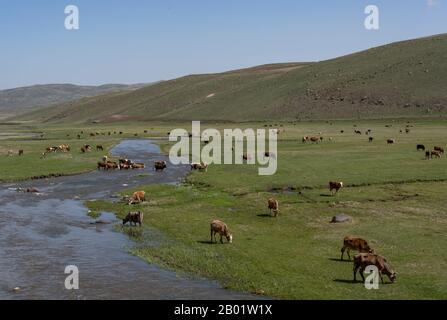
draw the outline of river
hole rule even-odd
[[[169,166],[165,172],[153,172],[152,167],[155,160],[169,160],[161,152],[157,145],[148,140],[125,140],[112,149],[111,154],[146,163],[147,168],[143,170],[107,172],[97,171],[79,175],[17,183],[2,184],[0,190],[0,299],[252,299],[257,297],[242,293],[225,290],[214,281],[185,277],[150,264],[128,253],[128,249],[136,244],[124,234],[114,230],[114,224],[119,223],[113,214],[104,213],[100,219],[110,224],[96,224],[94,219],[87,216],[88,209],[83,205],[85,200],[98,199],[112,200],[118,191],[135,186],[156,183],[179,183],[188,171],[188,166]],[[67,265],[76,265],[79,270],[79,290],[67,290],[63,284],[67,276],[64,272]],[[42,194],[28,194],[15,191],[16,187],[32,187],[37,188]]]

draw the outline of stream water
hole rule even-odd
[[[223,289],[216,282],[202,279],[190,279],[147,263],[128,253],[128,249],[136,244],[126,236],[114,230],[113,224],[119,223],[112,214],[104,214],[100,219],[111,224],[95,224],[93,219],[87,216],[87,208],[82,204],[86,199],[111,199],[118,191],[135,186],[156,183],[179,183],[188,171],[188,166],[169,166],[165,172],[156,172],[152,170],[154,160],[168,160],[160,151],[157,145],[148,140],[127,140],[122,142],[112,150],[112,154],[146,163],[147,168],[143,170],[107,172],[99,171],[73,176],[0,185],[0,299],[253,299],[258,297]],[[79,290],[67,290],[63,284],[67,276],[64,272],[66,265],[76,265],[79,269]],[[15,191],[19,187],[36,187],[42,194],[28,194]]]

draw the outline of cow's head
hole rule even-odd
[[[391,272],[388,276],[391,282],[393,283],[397,281],[397,273],[393,271],[391,271]]]
[[[343,188],[343,182],[340,182],[340,187]]]
[[[232,243],[233,239],[233,235],[230,233],[229,232],[226,236],[226,240],[227,239],[229,243]]]

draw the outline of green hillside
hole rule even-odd
[[[371,118],[413,116],[439,117],[447,114],[447,94],[445,87],[447,80],[447,34],[396,43],[331,60],[314,63],[293,63],[269,65],[217,74],[193,75],[161,83],[130,92],[104,95],[50,107],[43,112],[30,113],[15,120],[33,120],[49,122],[77,122],[134,120],[222,120],[239,121],[276,119],[280,120],[346,118]]]

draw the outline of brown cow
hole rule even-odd
[[[278,215],[279,211],[279,204],[277,200],[273,198],[269,198],[271,199],[268,199],[268,208],[270,211],[270,215],[272,214],[272,210],[275,218]]]
[[[215,221],[212,221],[210,226],[211,232],[211,243],[216,242],[217,242],[216,237],[217,232],[220,236],[220,241],[223,245],[223,236],[225,236],[228,242],[232,244],[233,237],[229,230],[227,226],[224,222],[217,220],[213,220]]]
[[[442,153],[439,151],[434,151],[436,150],[432,151],[431,152],[431,158],[437,157],[435,158],[440,158],[442,157]]]
[[[97,151],[104,151],[104,149],[102,145],[97,145],[96,148]]]
[[[143,212],[139,211],[137,212],[129,212],[125,218],[123,220],[123,225],[124,225],[128,222],[130,222],[130,225],[132,225],[132,222],[136,227],[137,223],[138,223],[141,228],[144,216]]]
[[[121,164],[125,164],[130,166],[134,163],[130,160],[128,159],[119,159],[119,163]]]
[[[333,194],[334,194],[333,190],[335,190],[335,194],[339,192],[339,190],[343,188],[343,182],[339,182],[332,181],[330,182],[329,183],[330,192]]]
[[[435,146],[434,149],[434,151],[437,151],[441,153],[442,154],[444,154],[444,149],[441,147]]]
[[[132,170],[133,169],[143,169],[145,168],[145,164],[141,163],[134,163],[130,166]]]
[[[146,199],[145,195],[146,195],[145,191],[137,191],[136,193],[135,191],[129,201],[129,204],[138,203],[146,201]]]
[[[107,170],[107,163],[103,162],[98,162],[97,165],[98,170],[104,169],[102,170]]]
[[[367,241],[361,238],[350,236],[346,236],[343,241],[343,246],[341,250],[341,260],[343,260],[344,254],[344,253],[347,249],[347,253],[350,260],[351,259],[350,254],[350,250],[354,250],[359,252],[362,253],[372,253],[374,252],[372,248],[369,245]]]
[[[19,150],[18,154],[19,156],[23,156],[24,154],[24,150]]]
[[[112,170],[116,169],[120,169],[120,166],[115,162],[108,161],[106,164],[106,170],[112,169]]]
[[[162,171],[167,168],[167,164],[166,161],[155,161],[154,165],[154,169],[157,171]]]
[[[396,142],[396,140],[394,139],[388,139],[387,142],[387,144],[395,144]]]
[[[392,269],[389,265],[385,257],[379,255],[368,253],[360,253],[354,257],[354,265],[353,269],[354,275],[354,281],[356,281],[356,275],[359,270],[364,283],[365,280],[363,272],[364,272],[367,266],[376,266],[379,271],[379,275],[381,279],[382,283],[384,283],[383,274],[387,275],[391,282],[395,282],[397,274]]]
[[[198,170],[207,172],[208,168],[208,164],[204,162],[200,162],[202,163],[191,163],[191,170]]]
[[[429,160],[431,155],[430,151],[426,151],[425,154],[425,159],[428,160]]]

